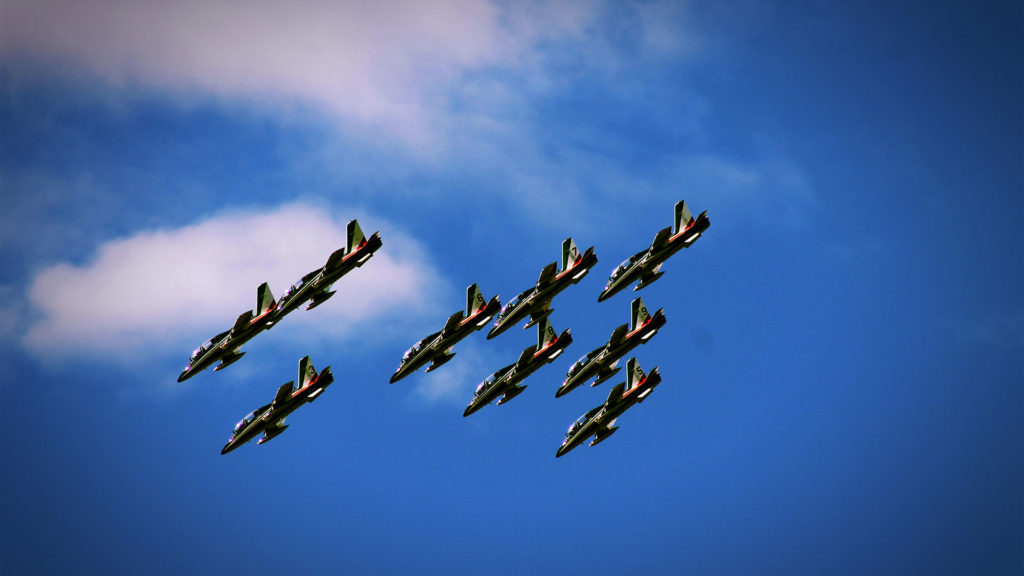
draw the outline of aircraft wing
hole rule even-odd
[[[645,268],[642,272],[639,279],[639,285],[642,287],[652,282],[662,276],[663,272],[660,271],[663,263],[660,263],[653,268]]]
[[[328,259],[324,267],[325,270],[329,270],[335,268],[340,265],[345,255],[346,249],[343,247],[333,252]]]
[[[549,309],[551,302],[550,298],[544,301],[537,302],[530,308],[531,323],[537,323],[550,313]]]
[[[622,397],[625,390],[625,384],[626,383],[622,382],[613,387],[609,394],[607,399],[605,403],[606,408],[613,406],[620,401]]]
[[[536,345],[532,345],[524,350],[514,366],[516,370],[520,370],[529,364],[530,359],[532,358],[536,351]]]
[[[457,329],[463,318],[463,311],[457,311],[450,316],[441,332],[441,336],[442,338],[450,334]]]
[[[621,342],[624,338],[628,331],[628,324],[622,324],[614,330],[612,334],[609,339],[609,345],[616,345]]]
[[[657,248],[667,243],[668,240],[671,236],[671,227],[666,227],[659,231],[656,236],[651,246],[653,248]]]
[[[543,269],[538,280],[537,285],[538,288],[542,288],[551,282],[555,278],[557,270],[556,271],[557,262],[551,262]]]
[[[281,406],[287,401],[293,390],[293,382],[288,382],[280,387],[270,408],[272,410],[273,410]]]
[[[234,335],[241,333],[248,327],[253,317],[253,311],[249,310],[241,314],[237,319],[229,334]]]

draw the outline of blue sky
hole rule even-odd
[[[624,2],[385,2],[363,9],[355,3],[185,2],[162,6],[56,1],[6,2],[0,10],[0,187],[6,208],[0,216],[0,395],[8,408],[2,420],[0,570],[6,574],[99,573],[564,574],[568,572],[678,574],[1016,573],[1024,569],[1024,243],[1020,241],[1024,216],[1024,15],[1019,4],[895,2],[869,8],[777,3]],[[663,278],[640,293],[651,309],[664,307],[669,324],[635,355],[646,369],[659,365],[664,381],[647,402],[623,415],[616,437],[556,460],[554,453],[571,421],[604,399],[612,383],[553,398],[568,366],[627,320],[631,292],[596,304],[607,274],[668,224],[679,198],[712,218],[708,234],[666,264]],[[554,300],[552,323],[575,336],[566,354],[534,375],[516,400],[461,418],[475,385],[534,341],[533,331],[511,330],[493,341],[471,335],[443,369],[387,384],[404,350],[462,306],[468,283],[507,299],[532,284],[568,235],[601,259],[589,276]],[[246,345],[247,357],[226,370],[175,383],[191,349],[255,304],[255,286],[266,280],[277,295],[343,243],[345,221],[354,217],[385,240],[378,257],[338,284],[339,295],[313,312],[300,311]],[[289,418],[290,430],[270,443],[219,455],[235,421],[272,398],[306,353],[337,376],[324,395]]]

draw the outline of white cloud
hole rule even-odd
[[[326,108],[330,113],[371,126],[383,126],[410,140],[422,139],[430,129],[430,110],[443,106],[443,88],[462,72],[517,58],[524,40],[503,29],[500,9],[485,0],[454,1],[442,0],[351,2],[313,0],[285,3],[268,0],[181,1],[172,3],[107,0],[9,0],[4,3],[0,49],[7,60],[56,62],[72,69],[83,69],[119,86],[138,85],[186,94],[196,90],[227,98],[244,98],[262,102],[302,101]]]
[[[508,76],[488,91],[506,95],[480,105],[489,121],[506,122],[510,94],[542,94],[570,86],[573,78],[597,70],[625,70],[638,58],[682,55],[697,45],[697,35],[687,24],[685,4],[666,2],[622,4],[597,0],[501,3],[490,0],[385,0],[370,2],[241,0],[156,2],[115,0],[5,0],[0,25],[0,60],[28,69],[55,64],[67,72],[85,72],[117,86],[146,88],[188,96],[198,94],[286,107],[313,106],[364,129],[364,134],[386,133],[427,154],[479,119],[475,111],[468,119],[452,111],[453,101],[476,96],[473,74],[481,72],[493,80],[495,70]],[[635,37],[626,53],[612,46],[612,37]]]
[[[231,212],[180,229],[148,231],[102,244],[90,261],[82,265],[61,263],[37,272],[28,291],[35,318],[23,341],[35,353],[81,353],[118,351],[124,354],[144,355],[179,346],[182,338],[199,339],[230,327],[237,315],[255,306],[256,286],[268,280],[277,297],[304,274],[322,265],[331,252],[345,244],[345,220],[310,205],[296,203],[264,212]],[[359,218],[367,235],[380,228],[384,245],[369,262],[337,283],[338,295],[315,311],[318,322],[306,321],[310,336],[347,339],[371,320],[415,316],[431,308],[446,285],[424,257],[424,251],[403,232],[368,214]]]

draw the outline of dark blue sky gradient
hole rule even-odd
[[[545,161],[519,166],[488,158],[418,163],[332,132],[327,124],[212,100],[183,105],[147,92],[110,97],[111,88],[0,68],[5,93],[0,103],[0,178],[6,203],[0,293],[27,309],[0,342],[4,418],[0,419],[0,573],[13,574],[341,573],[346,574],[1014,574],[1024,570],[1024,78],[1021,5],[901,2],[869,9],[776,5],[691,8],[708,46],[684,61],[645,61],[629,78],[570,77],[565,90],[534,98],[523,130]],[[247,344],[248,357],[228,370],[169,387],[194,343],[175,344],[131,365],[101,357],[71,360],[28,353],[18,335],[35,318],[24,295],[35,273],[58,262],[86,263],[104,241],[145,230],[181,227],[234,207],[275,208],[300,198],[346,216],[364,210],[394,222],[420,241],[453,289],[453,300],[427,318],[428,330],[384,341],[310,341],[289,321]],[[513,401],[462,419],[463,402],[426,402],[412,391],[422,374],[386,384],[404,350],[461,305],[461,288],[472,282],[506,300],[531,284],[568,234],[601,258],[591,275],[554,300],[553,324],[572,328],[575,341],[565,355],[527,380],[528,390]],[[711,229],[695,245],[667,262],[662,280],[640,292],[651,310],[664,306],[669,324],[636,354],[646,370],[658,364],[665,380],[649,400],[626,413],[613,440],[554,459],[567,425],[606,397],[612,383],[553,398],[568,366],[627,320],[629,291],[599,305],[596,297],[614,264],[647,246],[680,198],[711,215]],[[272,398],[305,353],[338,378],[323,397],[289,417],[290,431],[270,443],[218,454],[235,421]],[[442,373],[477,353],[498,368],[514,360],[535,334],[514,329],[491,342],[473,334]],[[540,165],[548,193],[529,206],[509,198],[519,185],[507,176]],[[754,175],[752,180],[685,164],[693,156],[724,159]],[[249,362],[249,381],[230,375]],[[566,202],[577,202],[578,213],[560,213]]]

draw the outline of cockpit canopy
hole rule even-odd
[[[496,378],[496,373],[489,376],[482,382],[478,386],[475,391],[474,395],[477,396],[484,391],[490,388],[493,384]]]
[[[289,296],[295,293],[298,289],[302,287],[305,281],[300,280],[289,287],[284,296],[285,297]]]
[[[598,406],[580,417],[570,426],[566,434],[566,440],[578,431],[595,415],[600,411],[603,406]]]
[[[441,332],[436,332],[427,336],[419,341],[406,351],[401,361],[403,364],[409,360],[412,356],[422,350],[426,345],[434,340]]]
[[[521,301],[532,293],[533,289],[531,288],[526,290],[509,300],[501,310],[496,318],[500,319],[506,316],[516,308]]]
[[[190,359],[190,363],[198,358],[203,353],[211,349],[215,343],[218,343],[226,337],[230,331],[225,331],[204,342],[202,345],[194,350]]]
[[[612,273],[609,278],[609,284],[617,277],[625,271],[635,262],[643,256],[646,252],[640,252],[621,262]]]
[[[575,374],[585,366],[589,362],[594,358],[600,354],[604,349],[602,348],[598,348],[588,353],[582,357],[573,364],[569,371],[569,375]]]
[[[250,413],[237,423],[233,433],[236,434],[241,430],[256,420],[258,416],[264,413],[270,406],[269,404]]]

